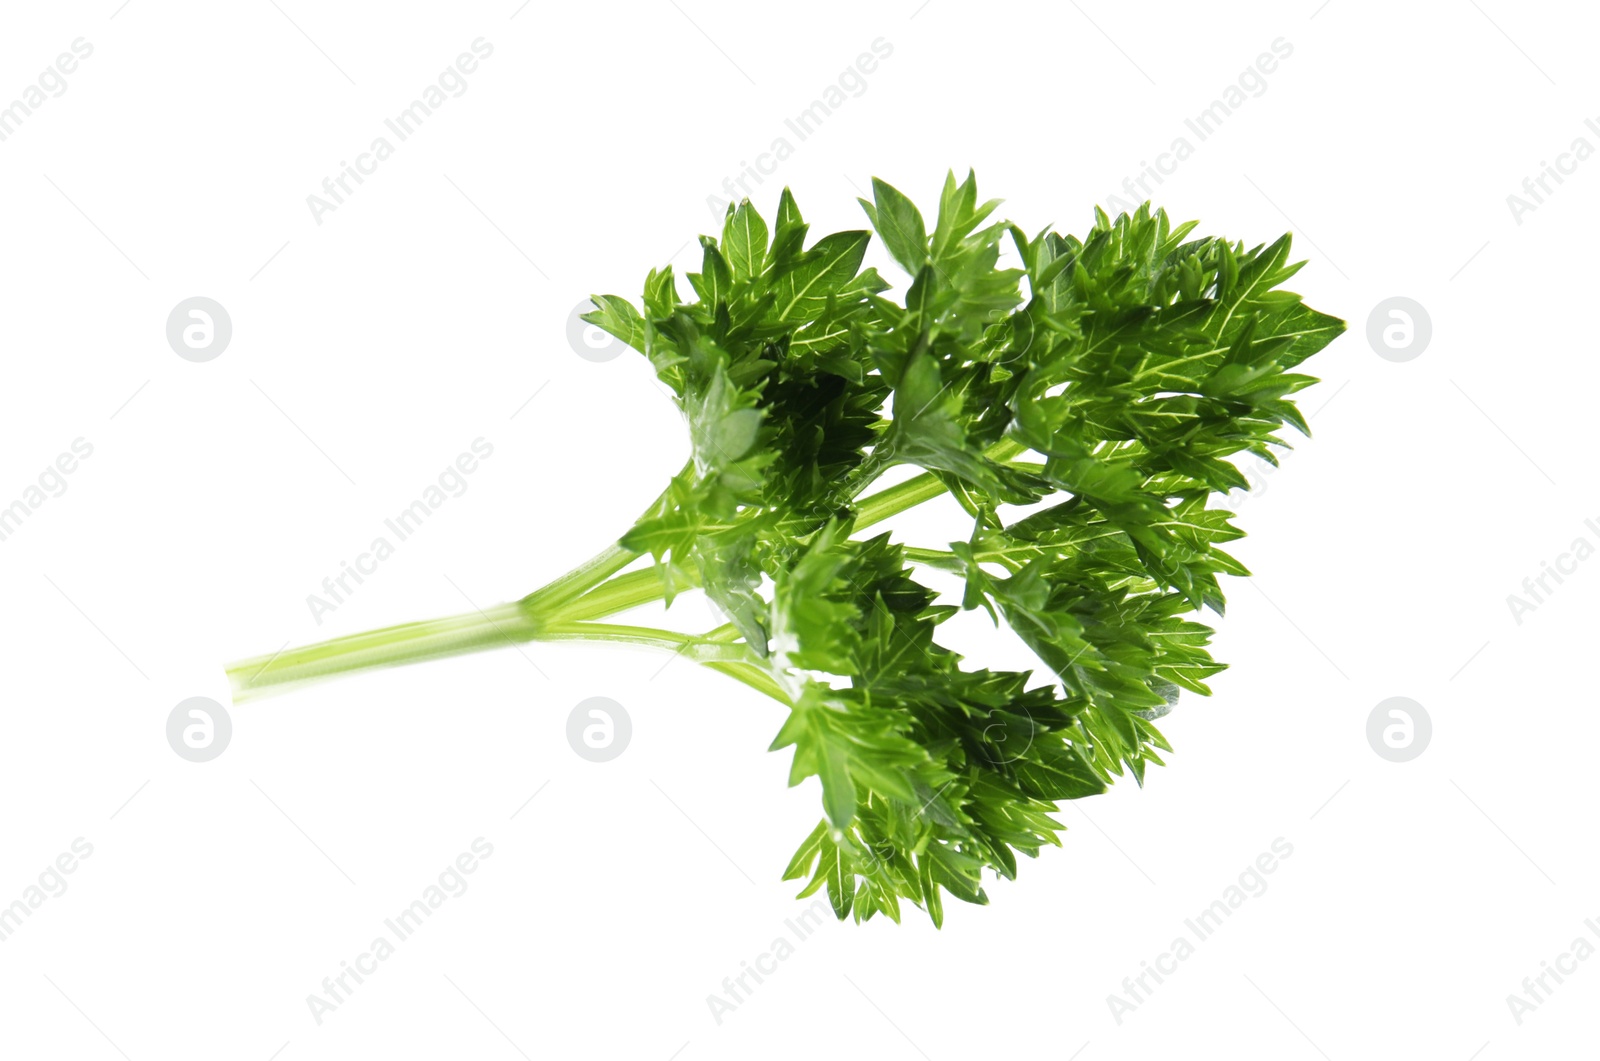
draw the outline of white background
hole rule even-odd
[[[0,1055],[19,1058],[668,1057],[1031,1057],[1532,1058],[1574,1056],[1600,994],[1600,961],[1586,962],[1518,1025],[1505,1000],[1600,917],[1590,761],[1597,728],[1588,676],[1600,564],[1586,561],[1518,624],[1506,598],[1593,529],[1594,241],[1600,161],[1587,161],[1519,224],[1505,199],[1599,120],[1592,14],[1562,3],[982,4],[930,3],[340,4],[104,0],[13,7],[0,37],[0,102],[14,98],[80,36],[95,51],[0,147],[4,384],[0,505],[14,501],[79,436],[94,452],[0,549],[6,672],[0,752],[0,904],[17,899],[78,836],[94,851],[0,948]],[[1308,265],[1294,286],[1352,330],[1308,366],[1326,382],[1302,396],[1316,431],[1239,511],[1251,580],[1232,580],[1215,652],[1234,667],[1166,720],[1171,766],[1062,813],[1067,838],[977,908],[949,902],[947,926],[827,923],[719,1025],[705,1001],[805,908],[779,873],[820,812],[814,783],[787,790],[788,753],[766,753],[781,710],[739,684],[644,650],[532,646],[355,678],[233,708],[233,743],[210,764],[184,762],[165,742],[167,714],[189,695],[229,701],[222,664],[247,654],[517,597],[600,548],[654,495],[687,452],[680,419],[637,356],[594,364],[568,346],[567,315],[593,290],[636,296],[650,266],[694,267],[693,235],[716,230],[706,199],[782,135],[795,151],[754,193],[765,212],[789,183],[816,234],[864,224],[853,197],[877,174],[929,207],[946,169],[970,167],[1024,228],[1086,229],[1093,207],[1183,134],[1196,150],[1155,193],[1174,216],[1253,245],[1290,228]],[[319,627],[305,600],[479,436],[495,451],[419,533]],[[469,883],[319,1026],[305,1003],[479,836],[494,846]],[[454,97],[319,225],[305,201],[480,36],[495,49]],[[1260,894],[1119,1024],[1107,1002],[1279,836],[1294,846]],[[197,294],[222,302],[235,331],[223,356],[200,365],[175,357],[163,330],[173,305]],[[564,739],[572,706],[600,694],[627,707],[634,738],[613,763],[584,762]],[[1424,704],[1435,732],[1420,758],[1395,765],[1367,745],[1368,713],[1397,694]],[[1434,337],[1415,361],[1382,360],[1364,336],[1373,306],[1399,294],[1427,308]],[[1184,127],[1281,36],[1294,54],[1203,144]],[[881,36],[893,55],[804,143],[784,127]],[[965,616],[952,636],[981,663],[1021,663],[1020,650]],[[905,527],[921,545],[963,533],[933,504]],[[711,625],[699,599],[683,599],[680,626]]]

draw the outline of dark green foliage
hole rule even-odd
[[[1203,607],[1224,610],[1218,574],[1247,574],[1219,545],[1240,535],[1208,498],[1247,483],[1231,459],[1247,451],[1270,461],[1282,424],[1306,431],[1290,395],[1316,381],[1292,370],[1345,327],[1279,287],[1295,273],[1288,236],[1256,249],[1191,233],[1149,209],[1097,222],[1084,239],[991,220],[999,201],[979,202],[974,177],[948,177],[932,231],[912,202],[880,180],[864,210],[890,255],[912,279],[900,303],[873,269],[860,270],[870,234],[848,230],[805,245],[806,225],[786,189],[771,227],[748,201],[730,209],[720,240],[702,236],[703,266],[688,278],[697,299],[681,303],[670,269],[650,273],[640,309],[615,296],[598,296],[590,320],[640,350],[675,394],[687,420],[694,460],[621,544],[654,555],[670,585],[700,584],[732,620],[726,641],[742,641],[791,707],[773,748],[794,747],[791,783],[818,776],[826,813],[784,874],[826,891],[838,916],[899,918],[902,898],[942,920],[941,892],[982,904],[982,869],[1014,877],[1017,857],[1058,842],[1057,802],[1098,793],[1126,768],[1138,781],[1168,746],[1154,724],[1184,690],[1208,695],[1205,680],[1222,669],[1205,649],[1212,630],[1187,616]],[[914,464],[937,478],[971,516],[971,534],[945,548],[904,548],[885,535],[856,534],[868,486],[894,464]],[[1026,673],[971,669],[935,640],[939,625],[956,611],[915,579],[913,563],[932,564],[965,577],[964,608],[983,608],[1012,629],[1049,669],[1043,682]],[[1018,250],[1023,269],[997,267],[1004,240]],[[1033,505],[1033,515],[1007,523],[1002,505]],[[892,499],[872,510],[874,519],[898,509]]]

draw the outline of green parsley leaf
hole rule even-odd
[[[586,319],[644,354],[684,415],[690,459],[634,524],[594,558],[513,604],[430,623],[412,623],[234,664],[229,671],[241,696],[342,673],[522,641],[583,639],[645,645],[683,654],[779,701],[786,713],[771,747],[792,750],[790,784],[818,779],[824,813],[782,874],[809,894],[825,889],[837,917],[900,919],[904,900],[943,924],[945,896],[985,904],[984,871],[1013,880],[1019,859],[1061,844],[1058,803],[1095,795],[1126,772],[1140,785],[1171,748],[1154,723],[1225,668],[1208,654],[1212,632],[1194,613],[1224,611],[1223,577],[1249,573],[1220,546],[1242,537],[1218,496],[1249,484],[1234,461],[1247,454],[1272,461],[1284,427],[1308,433],[1292,397],[1317,381],[1295,370],[1345,329],[1281,286],[1297,273],[1288,235],[1258,247],[1193,234],[1147,206],[1112,219],[1099,210],[1084,236],[1045,230],[1032,237],[952,173],[944,180],[932,233],[911,199],[880,179],[862,209],[907,282],[902,302],[864,261],[871,233],[845,230],[812,242],[792,193],[784,189],[770,226],[748,199],[729,208],[720,237],[701,236],[702,261],[685,302],[669,267],[649,272],[639,302],[598,294]],[[1029,648],[1040,666],[1017,672],[970,665],[940,641],[940,626],[961,610],[982,609]],[[729,621],[701,635],[597,620],[701,589]],[[970,518],[955,541],[909,543],[867,527],[946,492]],[[932,568],[961,578],[960,601],[946,601],[921,579]],[[883,490],[873,484],[897,465],[914,471]],[[1023,268],[998,267],[1008,239]]]

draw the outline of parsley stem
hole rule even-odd
[[[649,568],[615,576],[560,609],[561,617],[571,620],[589,620],[601,618],[665,598],[667,581],[671,579],[673,592],[697,588],[699,584],[698,574],[673,565],[660,568]]]
[[[523,601],[435,620],[402,624],[330,640],[236,663],[227,670],[238,703],[268,691],[283,691],[296,685],[359,671],[470,653],[530,641],[606,641],[665,649],[717,669],[777,699],[787,702],[780,689],[759,665],[748,646],[727,636],[727,628],[699,636],[649,627],[576,621],[563,618],[535,619]]]
[[[748,662],[751,658],[749,648],[741,643],[710,640],[704,637],[651,627],[587,622],[562,622],[548,625],[541,629],[534,639],[544,641],[607,641],[667,649],[696,662]]]
[[[738,636],[730,625],[699,636],[655,628],[587,622],[564,622],[547,626],[535,639],[543,641],[605,641],[665,649],[725,674],[789,706],[790,699],[744,643],[734,640]]]
[[[864,498],[858,505],[855,525],[857,529],[865,528],[924,502],[947,491],[946,485],[930,473],[923,473],[894,486]]]
[[[592,621],[666,598],[670,586],[673,593],[698,587],[698,573],[676,566],[623,572],[640,555],[614,541],[587,561],[517,601],[446,618],[395,625],[236,662],[227,668],[236,703],[262,693],[348,673],[469,653],[534,640],[591,640],[622,641],[679,651],[787,703],[785,696],[760,667],[751,666],[748,647],[727,640],[722,648],[686,635],[640,627],[612,626]],[[858,505],[857,529],[868,527],[947,491],[944,484],[929,472],[864,498]],[[1024,451],[1023,445],[1003,439],[985,451],[994,460],[1009,460]],[[948,568],[953,555],[933,550],[908,550],[908,558]]]
[[[928,549],[906,546],[903,551],[907,560],[929,566],[959,573],[965,573],[964,562],[952,552],[945,550]]]
[[[861,529],[870,526],[946,492],[947,488],[933,473],[925,472],[896,485],[869,496],[858,502],[855,529]],[[1026,446],[1008,439],[1002,439],[985,450],[985,455],[997,461],[1007,461],[1025,451]]]
[[[599,585],[633,561],[639,554],[614,542],[590,559],[543,587],[529,594],[519,602],[534,612],[553,610],[580,596]]]
[[[520,604],[506,604],[436,620],[406,623],[342,637],[233,663],[226,669],[237,703],[266,690],[281,691],[295,685],[352,672],[468,653],[529,639],[534,626]]]

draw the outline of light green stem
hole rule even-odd
[[[905,558],[913,562],[957,573],[964,573],[966,569],[963,561],[952,552],[945,550],[938,550],[913,547],[903,547]]]
[[[530,641],[611,641],[668,649],[735,678],[787,704],[787,697],[729,626],[699,637],[646,627],[603,624],[592,621],[666,598],[669,594],[698,587],[698,574],[674,566],[620,573],[640,555],[614,542],[595,556],[521,600],[440,619],[391,626],[235,662],[226,669],[237,701],[339,675],[475,652]],[[870,526],[945,492],[944,484],[926,472],[860,501],[855,528]],[[912,560],[949,567],[950,555],[936,550],[909,550]],[[994,460],[1009,460],[1023,451],[1021,446],[1004,440],[987,451]]]
[[[278,692],[310,681],[358,671],[463,654],[531,639],[537,626],[520,604],[502,604],[491,608],[440,619],[396,625],[235,662],[226,669],[237,703],[269,690]]]

